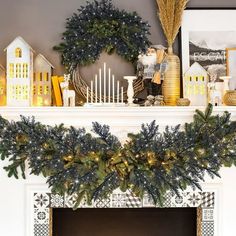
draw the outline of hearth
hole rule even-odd
[[[197,236],[197,208],[152,208],[130,209],[129,208],[123,209],[97,209],[93,208],[87,209],[79,209],[75,211],[71,209],[60,208],[56,209],[53,209],[53,236],[128,236]]]

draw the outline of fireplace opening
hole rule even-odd
[[[53,211],[52,229],[53,236],[197,236],[197,208],[147,208],[133,209],[129,208],[121,209],[113,209],[109,208],[97,209],[93,208],[79,209],[75,211],[67,208],[59,208],[51,210]]]

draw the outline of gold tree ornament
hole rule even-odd
[[[186,7],[188,0],[156,0],[159,8],[159,13],[158,13],[163,30],[164,33],[167,40],[168,46],[168,53],[166,59],[168,66],[166,73],[165,71],[163,86],[163,92],[165,104],[171,106],[176,106],[177,101],[180,97],[180,58],[173,53],[173,44],[179,31],[182,22],[182,18],[183,12]]]
[[[18,134],[17,133],[16,138],[17,143],[22,144],[22,145],[26,144],[29,140],[27,136],[23,134]]]
[[[63,159],[65,161],[70,162],[74,159],[72,155],[66,155],[68,156],[64,156]]]

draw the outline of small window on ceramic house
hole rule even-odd
[[[22,52],[21,48],[16,48],[15,51],[15,57],[17,58],[21,58],[22,56]]]

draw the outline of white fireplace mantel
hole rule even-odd
[[[186,122],[191,122],[193,118],[193,115],[196,109],[205,110],[205,107],[92,107],[67,107],[45,107],[41,108],[35,107],[25,107],[21,108],[17,107],[2,107],[0,110],[0,115],[10,120],[19,120],[21,115],[28,117],[34,116],[36,120],[49,125],[63,123],[68,126],[84,127],[90,129],[92,126],[92,122],[96,121],[102,124],[108,124],[117,135],[122,134],[123,137],[126,132],[136,131],[140,127],[142,123],[149,123],[155,119],[161,129],[167,125],[172,125],[183,124]],[[214,108],[214,114],[221,114],[226,110],[232,114],[232,119],[236,121],[236,107],[226,107],[222,106]]]
[[[89,131],[92,126],[92,122],[96,121],[102,124],[106,124],[111,127],[111,131],[121,139],[125,140],[127,133],[139,131],[142,123],[149,123],[155,119],[161,130],[167,125],[173,126],[179,124],[193,121],[194,110],[199,109],[204,111],[205,107],[95,107],[93,108],[89,107],[85,108],[80,107],[70,108],[46,107],[42,108],[32,107],[25,108],[11,107],[2,107],[0,110],[0,115],[9,120],[19,120],[21,115],[28,117],[34,116],[36,120],[49,125],[53,125],[63,123],[67,126],[84,127]],[[31,188],[46,189],[45,179],[41,177],[37,177],[27,174],[27,180],[21,180],[9,179],[2,168],[7,163],[0,161],[0,184],[1,188],[0,201],[0,224],[1,228],[0,235],[15,236],[23,236],[30,235],[26,232],[28,228],[27,209],[29,199],[27,197],[27,188]],[[206,182],[202,184],[203,190],[208,191],[217,191],[217,197],[216,202],[217,206],[216,233],[214,236],[235,236],[236,208],[236,185],[235,181],[236,177],[236,168],[232,168],[222,168],[221,173],[222,178],[212,180],[206,177]],[[225,110],[232,114],[232,120],[236,120],[236,107],[214,107],[214,114],[222,114]]]

